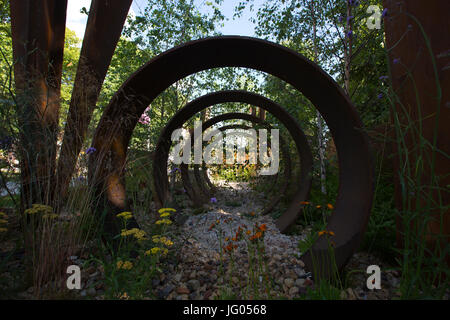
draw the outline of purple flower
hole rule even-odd
[[[150,118],[147,114],[147,111],[149,111],[150,107],[147,107],[144,111],[144,112],[141,116],[139,120],[140,123],[146,125],[150,124]]]
[[[86,150],[86,154],[90,154],[96,152],[97,151],[96,148],[92,147],[91,147]]]
[[[342,23],[344,18],[343,14],[342,16],[341,14],[338,19],[339,22]]]
[[[6,150],[11,148],[13,143],[13,138],[11,136],[7,136],[0,140],[0,149]]]
[[[351,30],[347,32],[347,37],[350,38],[353,36],[353,31]]]
[[[382,75],[384,76],[380,76],[379,79],[382,80],[387,80],[388,78],[388,76]]]
[[[211,203],[217,203],[217,199],[214,197],[213,197],[210,199]]]
[[[347,22],[348,22],[354,18],[354,16],[348,16],[347,18]]]
[[[388,10],[386,7],[382,12],[382,16],[383,18],[387,16],[388,12]]]
[[[383,96],[382,92],[381,94],[380,92],[377,97],[379,99],[381,99]]]
[[[358,0],[348,0],[350,6],[355,6],[360,2]]]
[[[171,172],[172,173],[177,172],[175,171],[179,171],[181,170],[177,167],[176,167],[172,169]]]
[[[183,187],[183,193],[186,193],[186,191]]]
[[[139,122],[142,124],[146,125],[150,124],[150,117],[145,114],[144,114],[140,117]]]
[[[393,64],[398,64],[400,62],[400,58],[397,58],[393,59]]]

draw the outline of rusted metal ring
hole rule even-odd
[[[268,214],[273,208],[282,198],[290,182],[291,168],[291,162],[289,152],[286,147],[283,136],[280,136],[280,144],[284,161],[286,162],[285,178],[282,187],[276,195],[263,210],[260,214]],[[201,129],[203,132],[212,126],[218,123],[226,120],[237,119],[245,120],[254,123],[262,124],[264,127],[269,128],[270,124],[253,115],[242,113],[226,113],[210,119],[204,122]],[[194,173],[198,185],[200,185],[200,190],[204,190],[206,187],[200,179],[199,168],[199,164],[194,164]],[[236,128],[250,128],[245,125],[227,125],[217,129],[221,131]],[[309,145],[304,143],[306,136],[304,140],[303,138],[301,148],[304,148],[308,149],[307,155],[309,159],[306,162],[312,161],[312,157]],[[216,95],[221,98],[225,96],[230,97],[235,93],[242,93],[239,91],[227,91],[222,94]],[[273,107],[278,108],[281,113],[285,112],[286,117],[290,117],[288,113],[284,111],[285,110],[273,102]],[[201,198],[198,197],[194,199],[190,199],[195,203],[201,202]],[[311,172],[307,172],[304,176],[311,176]],[[184,174],[185,179],[189,179],[188,175]],[[298,125],[296,130],[302,131]],[[192,147],[195,141],[191,140],[191,145]],[[311,168],[307,168],[304,170],[311,170]],[[182,170],[187,168],[183,166]],[[292,118],[292,122],[296,120]],[[160,168],[156,168],[156,170],[160,170]],[[189,180],[189,185],[192,185]],[[304,137],[303,131],[302,133]],[[158,150],[157,146],[156,150]]]
[[[273,209],[280,201],[285,195],[288,187],[291,181],[291,164],[290,153],[287,147],[287,145],[282,136],[280,136],[280,143],[282,156],[285,163],[284,176],[284,180],[281,186],[277,190],[271,201],[265,206],[261,212],[261,215],[265,215],[271,212]],[[241,125],[229,125],[218,128],[218,130],[223,131],[230,129],[234,129],[238,128],[245,129],[251,128],[249,126]],[[278,172],[271,181],[274,187],[276,185],[276,181],[279,177]],[[199,165],[194,165],[194,172],[199,169]],[[203,183],[203,181],[199,181],[198,183]],[[254,118],[260,120],[260,118]]]
[[[313,267],[313,257],[321,275],[329,275],[334,264],[341,270],[361,242],[368,221],[372,204],[374,188],[373,164],[369,149],[368,137],[363,131],[363,125],[354,106],[338,84],[318,66],[300,54],[286,47],[264,40],[247,37],[233,36],[220,36],[192,41],[173,48],[153,58],[128,78],[116,93],[104,112],[95,133],[92,145],[98,151],[89,156],[89,183],[96,191],[96,195],[106,199],[107,211],[117,212],[124,209],[126,204],[124,177],[127,149],[131,136],[140,116],[156,97],[175,82],[194,73],[212,68],[229,67],[246,67],[269,73],[285,81],[304,94],[320,112],[328,127],[336,145],[339,164],[339,188],[334,210],[326,229],[334,232],[334,262],[329,259],[329,241],[324,237],[319,238],[303,258],[309,269]],[[278,221],[277,227],[283,231],[293,222],[288,219]]]
[[[295,143],[301,160],[300,165],[301,183],[292,198],[291,204],[281,217],[275,222],[279,226],[279,221],[289,221],[290,223],[286,225],[286,229],[295,222],[301,212],[302,202],[306,200],[309,194],[311,183],[312,175],[311,175],[313,162],[311,153],[307,139],[296,120],[282,107],[271,100],[255,93],[244,91],[236,90],[234,91],[219,91],[202,96],[190,102],[176,113],[169,121],[161,133],[155,149],[155,157],[153,167],[153,177],[155,193],[155,199],[160,206],[163,206],[169,198],[167,171],[167,164],[171,143],[172,145],[171,137],[174,130],[181,127],[183,123],[200,111],[210,106],[227,102],[237,102],[246,103],[257,106],[269,112],[274,116],[287,128]],[[254,117],[250,114],[238,113],[228,113],[217,116],[202,123],[202,131],[221,121],[233,119],[240,119],[253,121]],[[193,201],[201,202],[201,198],[194,198]],[[188,179],[186,174],[183,179]]]
[[[194,176],[198,184],[202,186],[201,189],[204,193],[206,196],[210,197],[214,194],[215,190],[210,189],[210,184],[207,181],[207,176],[204,171],[206,167],[204,161],[202,164],[202,170],[200,173],[200,165],[196,164],[194,164],[194,169],[193,167],[194,175]],[[218,127],[217,130],[221,131],[221,132],[232,129],[248,129],[252,128],[249,126],[236,124],[234,125],[226,125],[222,127]],[[277,173],[274,178],[275,180],[278,176],[278,173]],[[283,141],[279,144],[283,145]],[[281,137],[280,142],[282,138],[283,137]]]

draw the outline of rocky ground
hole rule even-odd
[[[298,299],[305,295],[309,288],[314,288],[316,284],[312,281],[310,270],[305,270],[305,266],[300,257],[298,242],[306,236],[307,229],[301,235],[286,235],[279,232],[270,216],[259,216],[258,213],[264,203],[263,199],[264,195],[253,192],[247,184],[221,183],[215,196],[217,202],[206,205],[204,212],[194,215],[194,210],[187,207],[180,212],[187,218],[182,225],[174,229],[173,235],[175,256],[167,261],[167,270],[152,282],[153,292],[148,292],[149,298],[182,300],[227,298],[240,299],[269,298],[274,299]],[[346,268],[350,275],[345,280],[346,289],[340,292],[341,299],[391,299],[398,296],[399,273],[388,269],[390,267],[372,255],[360,252],[355,254]],[[239,227],[251,229],[255,224],[259,226],[264,224],[267,228],[263,238],[265,253],[261,254],[263,270],[257,277],[250,280],[255,264],[250,265],[247,242],[242,240],[233,242],[237,247],[233,250],[233,256],[224,252],[219,243],[227,238],[231,239]],[[81,298],[104,299],[104,269],[91,266],[82,270],[83,288],[77,295]],[[382,271],[382,290],[369,291],[366,287],[366,280],[368,276],[365,272],[367,265],[379,264]],[[70,257],[74,264],[84,265],[88,255]],[[18,294],[20,298],[33,298],[35,289],[31,288]],[[210,227],[214,222],[215,228]]]
[[[179,253],[180,258],[172,273],[164,277],[164,284],[159,284],[156,290],[158,297],[162,299],[212,299],[226,292],[233,297],[244,298],[252,296],[251,290],[247,290],[249,286],[249,261],[247,244],[244,240],[233,242],[237,247],[233,252],[233,263],[229,254],[221,254],[219,236],[224,243],[226,238],[232,239],[239,227],[251,229],[255,225],[266,225],[267,229],[264,234],[264,243],[265,251],[263,267],[267,266],[268,272],[264,272],[256,285],[260,290],[261,297],[282,297],[293,298],[305,291],[307,286],[312,285],[309,275],[304,269],[304,263],[300,260],[297,245],[302,236],[288,236],[280,233],[275,226],[272,218],[268,216],[258,216],[259,207],[263,202],[260,195],[252,193],[246,184],[229,183],[225,185],[221,185],[219,191],[215,196],[217,203],[211,203],[207,208],[207,212],[189,217],[182,226],[178,240],[184,242]],[[275,282],[263,279],[266,275]],[[224,272],[220,272],[221,266],[224,266]],[[212,223],[216,226],[211,229]]]

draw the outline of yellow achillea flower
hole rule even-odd
[[[27,214],[35,214],[39,212],[43,213],[44,214],[51,214],[53,213],[53,209],[51,206],[40,204],[33,204],[31,208],[26,209],[25,212]]]
[[[170,225],[172,222],[171,220],[167,219],[162,219],[157,221],[154,223],[158,225],[161,224],[166,224]]]
[[[144,232],[143,230],[136,228],[129,229],[131,230],[123,229],[121,232],[121,236],[124,237],[131,235],[133,235],[136,239],[141,240],[146,240],[145,236],[146,236],[145,230]]]
[[[0,228],[0,234],[2,232],[6,232],[7,230],[7,228],[2,228],[4,227]]]
[[[176,210],[172,208],[162,208],[158,210],[158,213],[161,214],[165,212],[176,212]]]
[[[152,255],[154,255],[158,253],[158,252],[162,249],[158,247],[155,247],[151,249],[146,251],[145,254],[146,255],[154,254]]]
[[[146,240],[146,235],[145,231],[141,230],[138,230],[134,235],[135,238],[140,241]]]
[[[156,241],[153,242],[158,242],[162,243],[167,246],[172,246],[173,244],[173,242],[169,239],[165,237],[161,237]]]
[[[125,220],[132,218],[132,213],[130,212],[121,212],[123,213],[119,213],[117,216],[117,217],[122,218]]]
[[[128,261],[124,261],[120,260],[119,262],[118,260],[116,267],[117,265],[117,269],[120,269],[129,270],[133,268],[133,266],[132,262]]]
[[[166,217],[170,216],[170,213],[169,212],[165,212],[161,214],[160,217]]]

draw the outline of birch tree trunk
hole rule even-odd
[[[317,135],[319,156],[320,168],[320,172],[321,190],[322,194],[327,194],[326,185],[326,178],[325,155],[325,144],[324,135],[323,120],[321,115],[318,109],[316,114],[317,120]],[[316,27],[315,2],[314,0],[311,3],[311,11],[313,30],[313,42],[314,62],[317,63],[318,57],[318,52],[316,34],[317,32]]]

